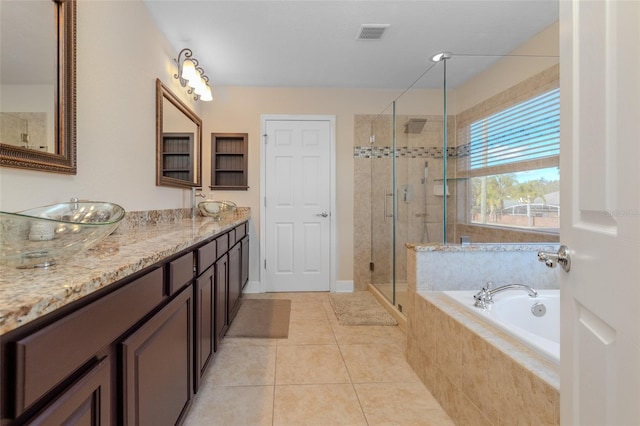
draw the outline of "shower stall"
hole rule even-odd
[[[469,173],[470,149],[469,122],[498,104],[504,104],[504,98],[520,98],[522,92],[538,90],[538,86],[552,85],[557,56],[507,57],[457,57],[453,54],[431,63],[418,79],[377,114],[355,116],[355,157],[356,202],[355,222],[356,266],[354,273],[356,280],[370,284],[401,312],[408,310],[406,291],[407,281],[407,244],[458,244],[462,242],[510,242],[521,241],[534,242],[538,237],[545,241],[553,241],[553,236],[541,233],[512,232],[506,227],[498,232],[495,227],[487,229],[473,221],[479,181]],[[488,69],[503,66],[506,61],[508,69],[522,69],[524,76],[517,76],[506,90],[497,94],[484,89],[486,82],[477,85],[480,89],[458,89],[466,83],[457,71],[461,69]]]
[[[402,311],[406,306],[406,254],[405,243],[410,242],[424,244],[443,242],[442,211],[444,194],[440,191],[444,159],[442,155],[443,116],[431,115],[412,116],[401,114],[379,116],[373,123],[371,170],[371,283]]]

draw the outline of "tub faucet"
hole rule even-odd
[[[530,297],[535,298],[538,294],[536,290],[529,286],[522,284],[510,284],[498,287],[494,289],[492,281],[488,281],[482,288],[479,292],[474,295],[475,302],[473,306],[484,308],[493,303],[493,295],[494,295],[503,291],[514,289],[520,289],[526,291]]]

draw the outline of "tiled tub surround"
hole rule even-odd
[[[548,290],[537,290],[537,295],[534,299],[524,291],[507,291],[496,294],[493,298],[494,303],[485,309],[474,306],[474,296],[477,291],[446,291],[441,293],[448,296],[464,307],[467,312],[501,330],[557,365],[559,364],[560,346],[560,290],[550,289]]]
[[[537,259],[537,252],[541,250],[557,252],[558,244],[507,244],[431,245],[407,244],[409,288],[419,292],[451,290],[480,290],[487,281],[493,281],[495,287],[515,283],[525,284],[537,289],[558,289],[558,268],[549,269]]]
[[[233,227],[249,219],[250,213],[249,208],[239,208],[234,217],[218,222],[212,219],[198,216],[192,222],[189,209],[137,212],[128,212],[121,226],[111,235],[94,247],[71,259],[49,268],[21,269],[0,267],[0,335],[45,315],[61,307],[137,272],[210,237]]]
[[[538,288],[557,288],[556,269],[549,269],[537,261],[536,254],[539,249],[554,249],[556,246],[534,245],[408,246],[408,294],[410,306],[407,317],[407,356],[409,363],[457,425],[470,425],[559,424],[559,379],[557,366],[497,329],[490,326],[474,316],[445,295],[440,290],[477,290],[490,278],[497,285],[519,282]]]
[[[463,310],[441,293],[437,292],[421,294],[409,290],[409,298],[413,304],[408,314],[407,359],[411,366],[455,423],[460,426],[501,425],[559,425],[559,375],[554,365],[496,329],[490,327]]]

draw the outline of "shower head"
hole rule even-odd
[[[425,125],[427,121],[427,119],[421,118],[412,118],[411,117],[405,126],[405,133],[408,134],[420,134]]]

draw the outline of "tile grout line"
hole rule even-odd
[[[350,383],[359,405],[361,412],[366,424],[369,425],[369,421],[368,420],[359,395],[355,387],[355,383],[354,382],[350,371],[343,354],[341,346],[338,341],[335,330],[330,324],[331,331],[334,336],[335,341],[342,360],[348,375]],[[337,325],[340,327],[340,324]]]
[[[276,391],[276,381],[278,366],[278,353],[279,341],[285,339],[276,339],[276,343],[274,347],[275,348],[274,371],[273,379],[272,408],[272,423],[271,421],[272,426],[275,426],[275,413]],[[291,322],[291,319],[288,320]]]

